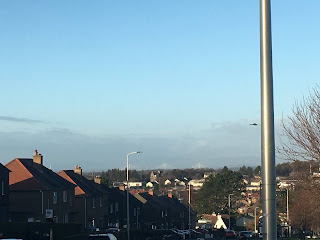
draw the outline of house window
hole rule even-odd
[[[115,211],[119,211],[118,202],[116,202],[115,205]]]
[[[67,202],[67,191],[63,191],[63,202]]]
[[[138,209],[134,208],[134,216],[138,215],[137,214],[137,210]]]
[[[101,196],[100,198],[100,207],[104,206],[103,205],[103,200]]]
[[[95,199],[96,198],[93,198],[93,202],[91,203],[93,203],[92,207],[95,208],[96,208]]]
[[[1,191],[2,195],[5,195],[5,191],[4,187],[5,189],[4,185],[4,181],[2,181],[1,186],[2,190]]]
[[[58,195],[57,192],[54,192],[53,195],[53,204],[56,204],[58,199]]]

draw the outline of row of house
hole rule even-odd
[[[68,223],[73,222],[80,223],[85,229],[95,228],[99,228],[103,229],[113,227],[121,229],[126,228],[127,224],[127,208],[126,201],[128,192],[123,185],[119,188],[109,188],[105,185],[101,184],[101,179],[98,175],[93,180],[89,180],[82,175],[82,170],[80,166],[75,166],[74,170],[63,170],[57,173],[54,172],[43,165],[43,156],[35,150],[33,158],[17,158],[4,165],[0,164],[0,178],[1,184],[0,207],[0,222],[51,222]],[[181,203],[171,194],[163,196],[157,196],[151,190],[148,192],[135,192],[129,193],[129,211],[130,229],[149,229],[178,228],[183,229],[188,227],[188,213],[192,218],[192,222],[195,222],[195,213],[186,206]]]

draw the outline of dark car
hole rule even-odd
[[[209,230],[205,229],[199,228],[194,230],[200,233],[204,233],[204,234],[209,232],[207,231]]]
[[[236,236],[236,235],[235,231],[231,230],[225,230],[225,234],[226,238],[235,238]]]
[[[109,233],[103,233],[99,234],[90,234],[87,238],[87,240],[117,240],[117,239],[113,234]]]
[[[253,236],[251,231],[242,231],[239,233],[240,239],[251,239],[252,237]]]

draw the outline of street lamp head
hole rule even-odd
[[[133,154],[137,154],[142,153],[142,151],[139,151],[135,152],[131,152],[126,155],[128,156]]]

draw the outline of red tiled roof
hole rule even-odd
[[[89,196],[102,193],[103,192],[105,192],[105,190],[101,184],[96,183],[93,181],[89,180],[83,176],[74,172],[73,170],[63,170],[58,173],[58,174],[65,179],[70,182],[76,185],[75,191],[75,195],[78,196],[84,195]]]
[[[16,158],[5,165],[11,172],[9,176],[9,184],[10,190],[36,190],[69,188],[73,188],[75,186],[51,170],[40,164],[33,162],[33,159],[20,158]]]

